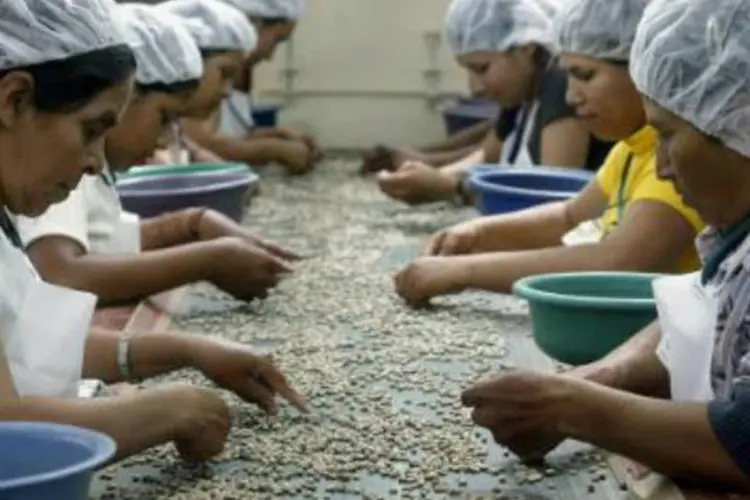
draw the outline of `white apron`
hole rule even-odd
[[[529,112],[525,125],[519,123],[519,126],[523,125],[523,130],[516,128],[512,134],[506,139],[501,155],[500,164],[512,166],[532,166],[535,164],[529,148],[531,138],[536,124],[539,108],[539,101],[536,99]],[[513,162],[510,161],[511,152],[513,148],[508,146],[515,143],[519,133],[521,134],[521,144],[517,156]]]
[[[141,253],[141,233],[140,220],[138,215],[122,210],[121,209],[119,219],[115,225],[110,238],[110,243],[107,253],[111,255],[122,254],[132,255]]]
[[[679,402],[706,402],[711,400],[714,394],[711,386],[710,373],[714,344],[717,313],[717,297],[715,287],[701,285],[701,273],[697,272],[692,274],[659,278],[653,285],[662,333],[662,339],[656,353],[669,372],[672,400]]]
[[[594,219],[596,220],[585,221],[564,235],[561,242],[566,246],[570,246],[590,244],[594,244],[599,243],[602,239],[603,234],[601,227],[600,219]]]
[[[0,260],[3,264],[3,302],[0,317],[0,338],[3,344],[16,390],[21,396],[76,397],[82,370],[85,344],[97,300],[95,295],[52,285],[42,281],[23,252],[11,244],[7,237],[0,234]]]
[[[109,171],[101,175],[95,184],[98,194],[101,198],[100,202],[107,218],[112,217],[112,229],[104,253],[109,255],[124,254],[128,255],[139,254],[142,250],[140,220],[138,215],[123,210],[115,185],[117,180]]]

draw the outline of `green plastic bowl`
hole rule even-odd
[[[203,174],[228,173],[232,174],[239,173],[251,173],[252,169],[248,165],[241,163],[191,163],[193,164],[173,165],[148,165],[132,167],[122,174],[118,175],[119,178],[132,178],[150,176]]]
[[[549,356],[559,361],[573,365],[587,364],[602,358],[655,319],[657,314],[652,285],[653,280],[663,275],[656,274],[615,272],[584,272],[537,275],[520,280],[513,287],[514,294],[529,301],[534,339],[538,346]]]

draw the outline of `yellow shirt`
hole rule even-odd
[[[697,235],[703,230],[704,224],[697,213],[685,204],[670,182],[659,180],[656,174],[656,150],[658,138],[656,132],[653,128],[646,126],[628,138],[615,145],[597,175],[597,182],[608,198],[608,207],[601,219],[600,226],[605,236],[617,226],[619,217],[626,212],[628,204],[641,200],[657,201],[667,204],[683,216],[694,228]],[[700,268],[700,262],[694,247],[690,246],[674,266],[673,272],[691,272]]]

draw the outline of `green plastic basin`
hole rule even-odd
[[[123,174],[118,175],[119,178],[129,178],[149,176],[202,174],[207,173],[213,174],[218,173],[228,173],[232,174],[239,173],[249,173],[253,171],[248,165],[241,163],[192,163],[194,164],[172,165],[148,165],[132,167]]]
[[[529,301],[533,333],[536,344],[549,356],[559,361],[573,365],[590,363],[603,357],[655,319],[657,315],[652,286],[653,280],[661,276],[657,274],[613,272],[585,272],[538,275],[520,280],[513,287],[514,294]]]

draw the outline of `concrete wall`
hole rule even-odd
[[[288,104],[282,118],[283,124],[316,134],[328,148],[354,148],[367,146],[377,141],[405,144],[422,143],[442,136],[444,132],[440,108],[446,97],[466,92],[467,75],[458,68],[442,41],[442,22],[449,0],[308,0],[308,8],[291,44],[279,49],[274,60],[259,67],[255,75],[255,98],[257,102],[283,100]]]

